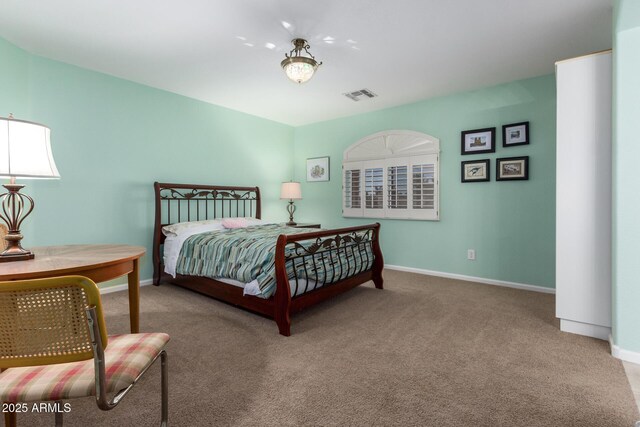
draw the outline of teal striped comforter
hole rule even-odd
[[[272,224],[233,229],[221,232],[215,231],[198,234],[190,237],[184,242],[177,263],[176,273],[183,275],[202,276],[212,278],[228,278],[247,283],[257,279],[262,298],[269,298],[276,290],[275,267],[275,248],[278,236],[282,234],[296,234],[305,233],[312,230]],[[334,255],[329,261],[320,250],[312,260],[309,256],[305,265],[299,261],[294,268],[292,263],[287,263],[287,273],[290,280],[307,277],[320,284],[329,283],[347,275],[369,269],[373,260],[370,245],[366,245],[367,254],[363,255],[353,250],[343,250],[339,257]],[[314,241],[298,242],[308,248]],[[290,244],[285,249],[286,255],[293,250]],[[349,266],[350,271],[345,271],[345,266]]]

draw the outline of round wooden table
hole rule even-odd
[[[128,285],[130,324],[131,333],[139,333],[139,260],[145,253],[145,248],[140,246],[120,245],[68,245],[64,246],[53,246],[30,248],[35,254],[35,259],[31,260],[0,263],[0,281],[5,281],[75,275],[88,277],[97,283],[114,279],[124,275],[128,275]]]

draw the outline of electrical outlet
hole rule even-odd
[[[476,258],[476,254],[475,249],[468,249],[467,254],[467,259],[470,260],[475,260]]]

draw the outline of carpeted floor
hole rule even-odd
[[[610,356],[607,342],[560,332],[554,316],[554,297],[550,295],[386,270],[383,292],[368,284],[293,317],[292,337],[280,337],[274,322],[172,285],[141,288],[141,315],[143,331],[166,331],[173,337],[168,346],[170,370],[170,424],[177,426],[294,426],[298,425],[403,426],[631,426],[640,418],[621,362]],[[72,410],[65,418],[67,426],[151,426],[159,423],[159,366],[155,366],[120,405],[110,413],[98,410],[92,399],[71,400]],[[127,295],[122,292],[104,296],[109,333],[128,332]],[[53,414],[20,414],[19,426],[53,425]]]

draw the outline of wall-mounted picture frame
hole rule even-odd
[[[322,182],[330,180],[329,157],[323,157],[311,158],[307,159],[306,167],[307,171],[307,182]]]
[[[465,161],[461,162],[461,183],[476,182],[483,182],[490,181],[490,159],[483,159],[481,160]]]
[[[503,134],[503,147],[509,147],[529,144],[529,122],[514,123],[502,126]]]
[[[496,127],[489,128],[470,130],[461,132],[461,154],[463,155],[487,153],[491,153],[495,152],[495,135]]]
[[[496,181],[517,180],[529,180],[529,155],[520,157],[500,158],[496,159]]]

